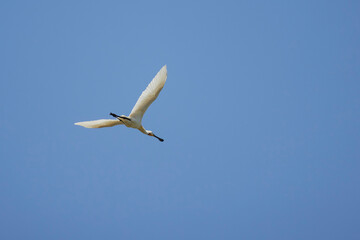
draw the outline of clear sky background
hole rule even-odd
[[[9,1],[0,1],[0,160],[0,239],[244,239],[360,239],[360,34],[360,1],[95,1]],[[104,129],[86,129],[72,124],[79,121],[109,118],[108,113],[129,114],[138,97],[158,71],[166,63],[168,67],[168,80],[159,97],[148,110],[143,119],[143,126],[166,140],[162,143],[137,131],[121,126]]]

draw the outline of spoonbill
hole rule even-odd
[[[111,127],[123,124],[127,127],[138,129],[138,130],[147,135],[152,136],[163,142],[163,139],[155,135],[152,131],[144,129],[142,125],[142,119],[145,112],[148,108],[155,100],[157,98],[165,83],[167,78],[167,68],[165,64],[160,70],[142,93],[136,103],[131,112],[129,116],[122,115],[120,116],[110,112],[110,115],[117,119],[102,119],[89,121],[78,122],[74,124],[88,128],[96,128]]]

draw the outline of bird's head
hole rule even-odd
[[[154,136],[153,132],[149,130],[146,130],[147,134],[147,135],[152,136]]]
[[[146,130],[147,135],[152,136],[156,138],[160,141],[162,142],[165,140],[155,135],[152,131],[148,130]]]

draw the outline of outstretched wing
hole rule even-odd
[[[161,68],[161,69],[142,93],[132,110],[129,116],[138,120],[139,121],[141,121],[143,116],[145,112],[152,103],[157,98],[165,83],[167,78],[167,69],[166,65]]]
[[[99,119],[101,120],[87,121],[79,122],[75,123],[75,125],[84,126],[82,127],[89,128],[95,128],[112,127],[118,125],[123,124],[122,122],[116,119],[117,120],[111,119]]]

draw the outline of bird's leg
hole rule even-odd
[[[110,115],[114,117],[115,118],[116,118],[124,124],[126,124],[121,120],[120,116],[117,115],[113,113],[110,113]]]
[[[157,138],[159,141],[163,142],[165,140],[159,137],[154,134],[152,135]]]
[[[118,118],[121,117],[113,113],[111,113],[109,114],[115,118]]]
[[[131,121],[131,119],[127,117],[121,116],[119,116],[113,113],[110,113],[110,115],[114,117],[123,122],[122,119],[127,119],[125,120]]]

